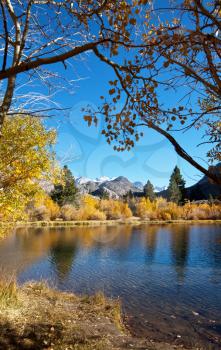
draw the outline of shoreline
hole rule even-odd
[[[221,220],[204,219],[206,220],[155,220],[133,219],[119,219],[117,220],[102,220],[104,221],[96,220],[74,221],[36,221],[32,222],[28,221],[8,222],[0,222],[0,228],[15,227],[15,228],[24,227],[73,227],[90,226],[92,227],[101,226],[128,225],[137,225],[135,226],[144,225],[154,225],[177,224],[221,224]]]
[[[168,343],[135,336],[127,329],[125,321],[123,317],[121,304],[119,300],[107,298],[102,292],[91,296],[84,296],[52,289],[45,282],[30,282],[18,287],[14,284],[8,284],[5,288],[5,293],[1,294],[0,302],[1,306],[0,311],[0,346],[5,349],[50,350],[108,350],[140,349],[159,350],[184,350],[186,349],[181,342],[177,343]]]

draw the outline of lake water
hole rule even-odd
[[[205,349],[221,349],[221,225],[149,225],[133,226],[129,225],[90,227],[58,228],[19,228],[6,238],[0,242],[0,267],[1,271],[10,275],[14,273],[20,283],[30,280],[36,280],[47,279],[51,285],[59,289],[84,294],[89,294],[102,290],[108,296],[121,298],[123,312],[127,325],[134,334],[147,337],[154,340],[160,340],[190,346],[200,346]]]

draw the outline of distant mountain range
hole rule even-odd
[[[106,193],[112,198],[119,198],[131,192],[136,196],[142,196],[144,184],[139,181],[133,182],[129,181],[126,177],[120,176],[115,178],[111,178],[103,176],[94,180],[89,178],[84,177],[80,177],[76,178],[76,185],[81,193],[84,194],[88,193],[95,196],[101,197]],[[205,176],[201,180],[194,185],[190,187],[186,188],[186,197],[191,200],[199,200],[212,198],[221,198],[221,186],[214,184]],[[161,196],[167,198],[168,194],[166,186],[162,187],[156,186],[154,189],[158,196]],[[220,163],[215,167],[215,171],[220,171],[221,163]]]
[[[112,198],[117,198],[121,197],[125,195],[129,192],[131,192],[136,195],[142,195],[143,191],[144,184],[139,181],[134,182],[129,181],[126,177],[120,176],[116,178],[111,178],[104,176],[94,180],[86,177],[80,177],[76,178],[76,185],[82,194],[88,193],[99,197],[106,193]],[[159,192],[165,190],[166,186],[162,187],[155,187],[155,192]]]
[[[141,197],[143,194],[143,190],[144,184],[139,181],[133,182],[129,181],[126,177],[120,176],[115,178],[111,178],[103,176],[94,180],[86,177],[79,177],[75,179],[76,185],[80,193],[85,194],[90,194],[96,196],[101,197],[105,194],[108,194],[110,198],[115,198],[117,199],[131,192],[134,196]],[[186,188],[186,198],[192,200],[201,200],[213,198],[216,199],[216,198],[221,199],[221,186],[212,183],[205,175],[202,179],[192,186]],[[156,194],[161,197],[168,198],[167,186],[159,187],[157,185],[154,189]],[[42,180],[40,183],[41,187],[49,194],[54,188],[54,186],[51,182]],[[221,175],[221,162],[215,168],[216,173]]]
[[[139,183],[139,186],[134,184],[127,179],[126,177],[120,176],[116,178],[110,178],[103,176],[105,177],[98,178],[94,180],[88,178],[82,177],[77,178],[76,180],[76,184],[78,188],[81,193],[88,193],[99,197],[106,193],[112,198],[117,198],[121,197],[131,191],[132,193],[136,193],[138,192],[142,193],[143,189],[143,184]]]

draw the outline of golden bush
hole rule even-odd
[[[106,218],[112,220],[118,219],[127,218],[131,217],[133,215],[131,210],[129,207],[128,203],[123,202],[119,200],[116,200],[110,199],[108,200],[101,200],[99,206],[100,210],[106,214]]]
[[[50,220],[53,220],[59,217],[60,215],[60,208],[57,203],[54,202],[50,197],[46,197],[44,203],[44,204],[48,211],[49,212]]]
[[[30,221],[45,221],[54,220],[60,216],[60,207],[42,190],[37,193],[36,193],[34,197],[28,204],[26,209],[26,213]]]
[[[67,204],[61,207],[61,218],[66,221],[78,220],[79,218],[78,210],[72,205],[71,204]]]

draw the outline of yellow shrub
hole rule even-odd
[[[168,203],[166,199],[162,197],[157,198],[155,201],[155,203],[158,209],[159,208],[167,207]]]
[[[80,209],[76,211],[76,214],[77,220],[104,220],[107,218],[106,217],[105,213],[101,211],[99,206],[100,200],[89,195],[84,195],[81,200],[81,204]]]
[[[83,195],[82,201],[82,205],[86,207],[94,208],[98,208],[99,203],[99,199],[96,198],[90,195],[85,195],[84,197]]]
[[[67,204],[68,205],[64,205],[61,209],[61,216],[64,220],[69,221],[76,220],[80,219],[78,217],[78,211],[73,205]]]
[[[221,205],[215,204],[210,205],[207,203],[199,204],[191,203],[187,203],[183,208],[184,213],[185,215],[185,219],[193,220],[197,220],[216,219],[221,219]]]
[[[85,206],[78,209],[71,205],[66,205],[61,208],[61,215],[64,220],[70,221],[74,220],[78,221],[91,220],[104,220],[107,218],[106,217],[105,213],[102,212],[95,208]]]
[[[140,198],[142,199],[138,200],[136,207],[136,215],[142,218],[152,218],[153,214],[153,210],[156,205],[153,201],[152,203],[148,198]]]
[[[182,218],[183,214],[183,209],[174,203],[170,202],[168,202],[163,198],[158,198],[154,201],[152,203],[149,199],[143,198],[142,198],[137,201],[136,206],[136,215],[142,218],[147,218],[151,220],[176,220]]]
[[[59,217],[60,213],[60,209],[57,203],[54,202],[50,197],[46,197],[44,203],[45,206],[49,212],[50,219],[53,220]]]
[[[166,207],[159,207],[157,210],[157,219],[162,220],[174,220],[181,219],[182,217],[182,207],[177,206],[175,203],[168,202]]]
[[[133,215],[128,205],[128,203],[122,202],[118,200],[108,199],[110,200],[101,200],[100,203],[99,207],[101,211],[103,211],[106,215],[107,219],[112,219],[112,220],[116,219],[127,218],[131,217]]]
[[[106,220],[106,216],[105,213],[102,212],[97,209],[94,209],[87,217],[86,219],[89,220]]]
[[[121,202],[121,213],[123,218],[129,218],[133,216],[131,215],[133,215],[131,210],[128,205],[128,204],[123,202],[122,204]]]
[[[58,205],[44,192],[43,191],[39,191],[35,196],[33,200],[29,202],[26,211],[29,218],[29,219],[34,221],[36,220],[45,221],[54,220],[60,216],[60,209]]]
[[[162,211],[160,215],[162,220],[171,220],[171,214],[168,212],[166,212]]]

